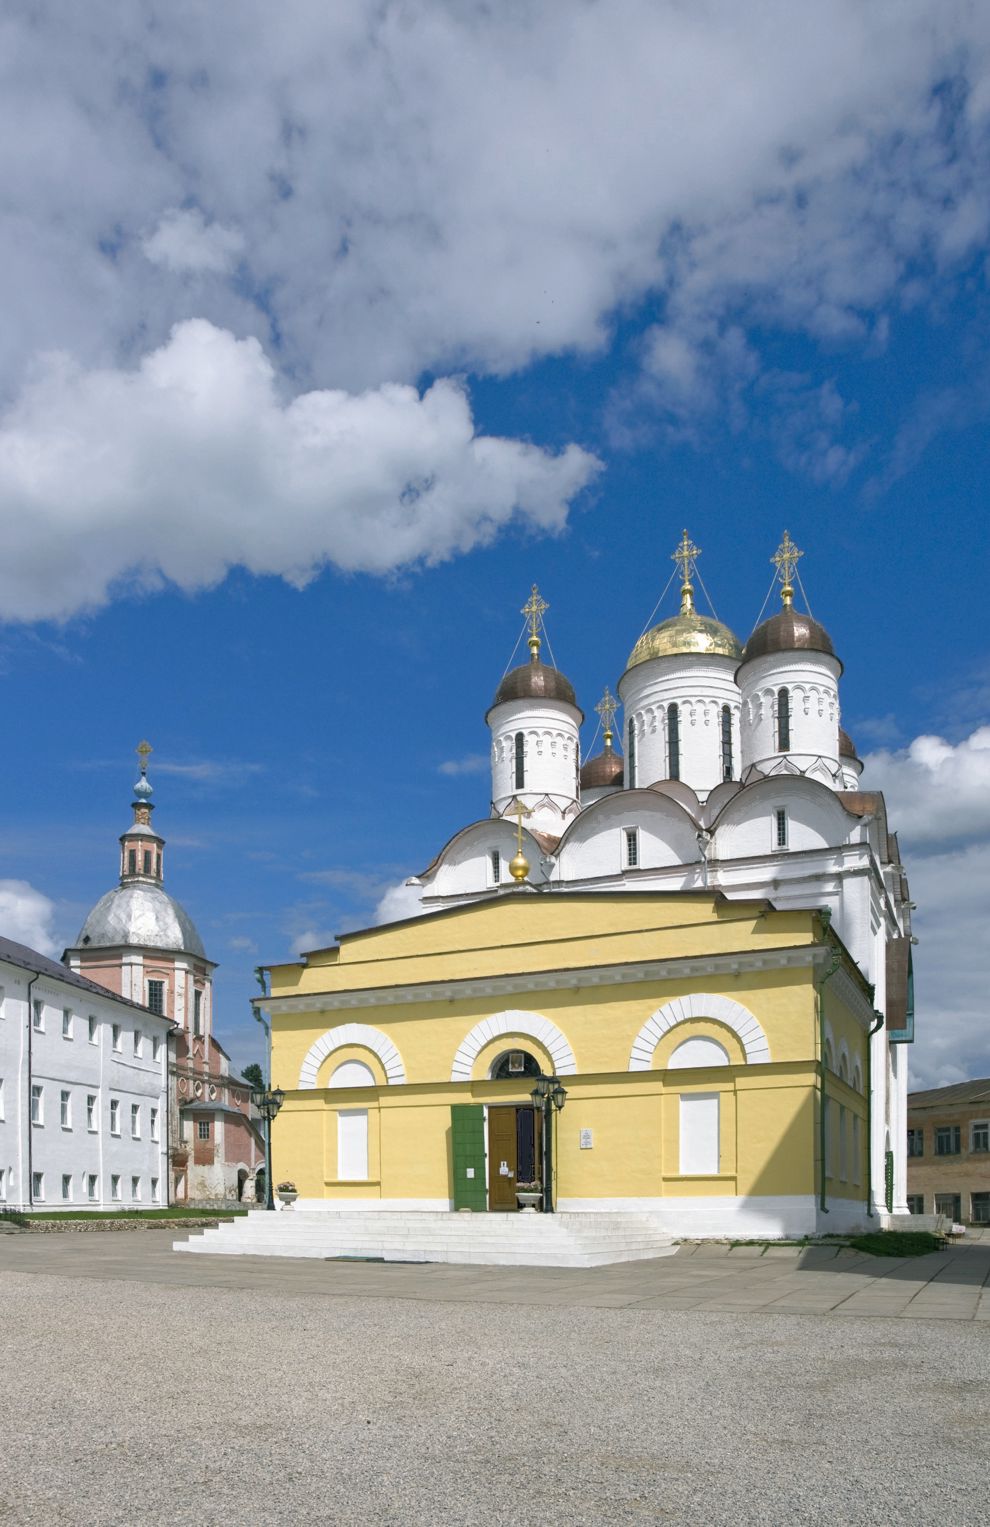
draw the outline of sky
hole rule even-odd
[[[486,709],[515,644],[530,583],[544,591],[552,650],[589,716],[657,605],[682,525],[704,552],[698,566],[717,613],[744,640],[760,616],[784,526],[803,549],[802,583],[844,662],[843,721],[866,760],[865,785],[885,792],[916,902],[918,1039],[909,1058],[916,1087],[990,1074],[986,921],[990,896],[990,657],[986,486],[990,472],[990,9],[960,0],[675,2],[671,0],[401,0],[216,4],[12,1],[0,21],[0,532],[0,684],[7,726],[0,762],[0,929],[50,953],[72,943],[91,904],[114,883],[141,738],[151,740],[156,826],[167,839],[167,887],[195,918],[216,971],[217,1035],[239,1065],[260,1057],[252,973],[394,911],[400,888],[459,826],[488,812]]]

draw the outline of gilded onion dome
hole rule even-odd
[[[682,575],[680,612],[649,629],[638,639],[628,659],[627,670],[648,660],[673,656],[696,655],[722,656],[740,662],[742,655],[741,645],[729,628],[714,618],[699,615],[695,609],[692,576],[700,548],[692,544],[686,529],[672,559],[681,566]]]

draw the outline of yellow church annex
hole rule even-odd
[[[777,911],[768,900],[731,900],[712,892],[539,893],[522,884],[490,899],[342,937],[337,946],[271,969],[272,1077],[287,1094],[272,1137],[274,1180],[292,1179],[300,1193],[297,1209],[352,1208],[515,1210],[520,1166],[527,1182],[539,1177],[542,1156],[531,1091],[535,1072],[558,1078],[566,1094],[562,1111],[551,1110],[553,1205],[559,1210],[643,1210],[661,1214],[673,1235],[790,1235],[859,1225],[867,1213],[868,1034],[875,1021],[868,988],[839,941],[815,911]]]

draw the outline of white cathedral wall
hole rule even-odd
[[[822,654],[802,651],[769,654],[744,663],[739,670],[742,704],[741,727],[741,757],[743,770],[755,765],[768,766],[783,756],[777,745],[778,691],[785,686],[790,692],[790,745],[785,754],[803,769],[819,756],[839,770],[838,741],[839,721],[838,676],[841,669],[837,659]]]
[[[633,830],[637,836],[637,871],[685,867],[685,883],[689,883],[701,861],[695,826],[678,807],[659,795],[636,791],[613,794],[582,813],[562,844],[554,879],[564,882],[620,874],[628,868],[626,833]],[[641,874],[630,883],[630,888],[645,888]]]
[[[623,741],[628,760],[629,722],[635,727],[636,747],[635,784],[643,787],[670,776],[667,706],[678,704],[680,757],[679,778],[703,797],[723,780],[722,751],[722,708],[729,705],[732,731],[732,769],[734,778],[740,774],[740,693],[734,678],[735,660],[720,657],[681,655],[648,660],[626,671],[619,683],[625,718]]]
[[[492,739],[492,801],[495,812],[500,815],[518,797],[528,807],[537,810],[531,825],[559,834],[563,829],[562,813],[577,801],[580,752],[579,732],[580,712],[567,704],[519,700],[507,702],[494,708],[489,716]],[[525,784],[519,791],[515,784],[515,738],[519,732],[523,733]],[[555,810],[541,804],[544,796],[551,796]]]

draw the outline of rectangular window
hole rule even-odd
[[[61,1181],[61,1196],[63,1201],[70,1201],[72,1195],[71,1191],[72,1185],[72,1181],[71,1174],[62,1174]]]
[[[775,811],[775,847],[782,850],[787,847],[788,840],[787,829],[787,817],[785,809],[781,808]]]
[[[71,1040],[73,1037],[73,1014],[71,1009],[65,1008],[62,1013],[62,1035],[63,1039]]]
[[[0,1168],[0,1203],[6,1202],[6,1176],[5,1169]]]
[[[979,1153],[985,1153],[990,1151],[990,1121],[972,1122],[971,1129],[971,1151]]]
[[[96,1174],[88,1174],[87,1179],[87,1197],[89,1201],[96,1201],[98,1196],[98,1179]]]
[[[639,862],[638,841],[638,829],[632,828],[623,829],[625,862],[625,868],[636,868]]]
[[[121,1197],[121,1179],[119,1174],[111,1174],[111,1199],[115,1201],[120,1201]]]
[[[787,752],[791,746],[790,727],[790,698],[788,689],[782,687],[778,692],[777,715],[778,745],[778,751]]]
[[[514,788],[519,791],[525,787],[525,765],[524,734],[520,732],[514,735]]]
[[[338,1127],[338,1178],[343,1181],[365,1181],[368,1177],[368,1110],[340,1110],[337,1117]]]
[[[120,1052],[121,1048],[121,1025],[115,1022],[112,1026],[112,1048],[114,1052]]]
[[[628,788],[635,788],[637,783],[636,776],[637,763],[636,756],[636,736],[634,719],[630,718],[627,725],[627,740],[626,759],[628,779],[627,784]]]
[[[62,1089],[60,1093],[60,1124],[62,1129],[71,1129],[71,1091]]]
[[[32,1173],[32,1198],[33,1202],[44,1202],[45,1195],[44,1190],[44,1173],[36,1171]]]
[[[151,1198],[153,1203],[158,1203],[160,1198],[159,1189],[159,1177],[151,1177]]]
[[[0,1121],[5,1120],[5,1105],[4,1082],[3,1078],[0,1078]]]
[[[936,1127],[934,1132],[935,1138],[934,1152],[936,1156],[957,1155],[961,1150],[961,1130],[959,1125]]]
[[[920,1127],[907,1129],[907,1157],[922,1157],[924,1153],[924,1130]]]
[[[90,1015],[87,1020],[88,1026],[88,1040],[90,1044],[97,1044],[98,1040],[98,1020],[94,1015]]]
[[[152,854],[150,850],[143,850],[143,873],[150,877],[152,870]]]
[[[202,989],[196,989],[194,993],[194,1005],[193,1028],[194,1036],[202,1036]]]
[[[137,854],[135,849],[129,848],[127,854],[128,873],[132,875],[136,874],[137,868]]]
[[[120,1107],[119,1100],[114,1098],[110,1100],[109,1110],[110,1120],[110,1133],[115,1136],[120,1136],[120,1117],[119,1119]]]
[[[986,1225],[990,1224],[990,1192],[983,1191],[971,1193],[971,1219],[974,1224]]]
[[[906,1200],[909,1213],[913,1215],[924,1215],[924,1195],[920,1194],[915,1195],[908,1195]]]
[[[668,777],[673,780],[680,780],[680,748],[679,725],[679,709],[677,703],[671,703],[667,709],[668,741]]]
[[[98,1127],[97,1120],[97,1106],[98,1102],[97,1095],[88,1094],[86,1100],[87,1131],[92,1132],[96,1132]]]
[[[131,1181],[131,1197],[132,1201],[136,1202],[140,1201],[141,1195],[140,1177],[136,1176],[132,1176]]]
[[[201,1140],[210,1140],[210,1120],[198,1120],[198,1138]]]
[[[961,1221],[961,1194],[935,1194],[934,1206],[936,1214],[943,1214],[954,1223]]]
[[[131,1104],[131,1135],[132,1139],[140,1139],[140,1104]]]
[[[679,1121],[680,1129],[679,1170],[682,1175],[716,1175],[720,1167],[719,1112],[719,1094],[681,1094],[679,1101]]]
[[[491,876],[492,885],[499,885],[501,882],[501,859],[499,850],[492,850],[490,854]]]
[[[731,780],[733,776],[732,722],[730,707],[726,705],[721,708],[721,741],[722,763],[722,780]]]
[[[157,1107],[151,1107],[150,1112],[150,1139],[156,1143],[159,1139],[159,1127],[158,1123],[159,1115],[159,1111]]]
[[[159,1061],[161,1053],[162,1041],[160,1036],[156,1035],[152,1039],[152,1059],[155,1063]]]
[[[136,1058],[140,1058],[143,1053],[143,1036],[142,1031],[135,1029],[133,1033],[133,1053]]]
[[[33,1125],[42,1126],[44,1122],[43,1085],[38,1084],[32,1084],[31,1091],[31,1121]]]
[[[44,1004],[40,999],[34,999],[32,1006],[32,1023],[33,1027],[36,1032],[44,1032]]]
[[[149,979],[147,983],[147,1006],[152,1013],[163,1015],[165,1007],[164,998],[165,982],[160,979]]]

